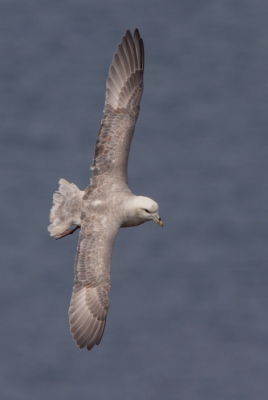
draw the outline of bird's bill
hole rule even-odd
[[[165,226],[164,225],[163,222],[158,214],[154,216],[153,215],[153,220],[161,227]]]

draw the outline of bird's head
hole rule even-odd
[[[136,196],[133,205],[135,208],[136,215],[138,215],[140,219],[144,222],[152,220],[156,222],[159,226],[163,227],[163,222],[160,217],[158,211],[159,208],[157,203],[153,200],[147,197],[140,196]]]

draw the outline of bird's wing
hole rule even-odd
[[[89,350],[95,345],[98,345],[102,337],[109,305],[110,277],[110,263],[113,246],[119,227],[115,219],[111,216],[105,216],[102,214],[93,213],[83,219],[82,213],[82,223],[77,250],[75,265],[75,278],[72,296],[69,311],[69,316],[70,328],[73,338],[81,349],[85,347]]]
[[[139,32],[136,28],[133,37],[129,30],[128,30],[122,39],[113,58],[106,84],[106,94],[104,112],[96,142],[94,159],[92,167],[93,173],[91,183],[94,183],[94,179],[103,174],[108,175],[127,182],[127,166],[129,150],[136,122],[139,112],[139,105],[142,94],[143,88],[144,51],[142,38],[141,40]]]

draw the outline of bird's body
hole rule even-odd
[[[143,72],[144,62],[143,43],[136,29],[133,35],[128,30],[121,42],[113,59],[106,85],[106,95],[104,113],[97,138],[93,163],[91,168],[93,171],[90,184],[84,191],[80,191],[76,186],[61,178],[59,189],[53,196],[53,205],[50,215],[51,224],[48,228],[51,235],[58,239],[74,232],[77,228],[81,227],[75,263],[75,278],[69,313],[70,328],[74,339],[80,348],[86,347],[89,351],[94,345],[99,344],[102,337],[109,305],[110,277],[110,264],[114,242],[119,229],[139,225],[147,221],[153,220],[163,227],[163,224],[158,214],[158,204],[147,197],[133,195],[127,184],[127,166],[129,150],[139,110],[139,104],[143,88]],[[71,225],[77,225],[73,230],[69,229]]]

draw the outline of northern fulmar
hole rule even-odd
[[[144,48],[138,29],[132,35],[128,29],[121,41],[113,58],[106,83],[106,91],[104,112],[96,142],[90,184],[84,191],[80,191],[76,185],[68,182],[64,178],[59,180],[59,189],[53,194],[53,206],[50,212],[50,224],[48,228],[50,235],[58,239],[70,234],[81,228],[78,242],[74,273],[74,284],[69,311],[70,330],[73,338],[78,346],[90,350],[100,343],[104,330],[109,304],[110,280],[110,264],[114,242],[120,228],[136,226],[148,221],[154,221],[163,228],[163,223],[158,213],[158,204],[150,198],[134,195],[128,187],[127,174],[127,167],[129,151],[136,121],[139,113],[139,105],[143,90]]]

